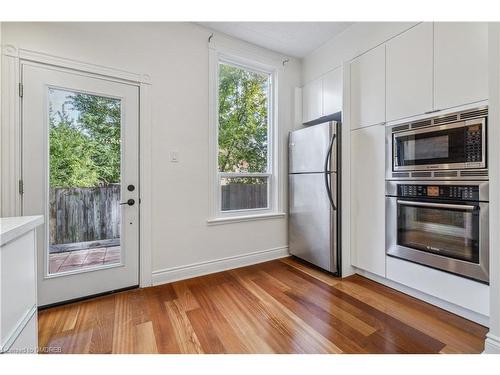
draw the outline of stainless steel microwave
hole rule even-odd
[[[387,151],[390,167],[388,179],[392,177],[410,177],[410,173],[419,172],[414,177],[434,177],[430,174],[434,171],[456,170],[454,171],[477,170],[487,172],[487,108],[457,113],[390,127],[387,136]],[[435,177],[447,177],[438,173]],[[432,172],[427,176],[421,173]]]

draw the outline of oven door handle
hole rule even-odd
[[[401,200],[397,200],[397,204],[402,204],[410,206],[422,207],[439,208],[443,208],[458,209],[470,211],[476,210],[477,206],[469,205],[450,204],[438,203],[424,202],[420,202]]]

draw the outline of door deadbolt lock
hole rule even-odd
[[[131,184],[132,185],[128,185],[127,188],[128,191],[133,191],[135,190],[135,186]]]
[[[135,204],[135,200],[133,199],[129,199],[125,202],[120,202],[120,205],[124,205],[126,204],[130,206],[134,205]]]

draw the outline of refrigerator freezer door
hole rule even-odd
[[[325,187],[325,174],[319,173],[312,174],[293,174],[289,175],[290,200],[289,211],[289,250],[291,254],[296,256],[331,272],[336,272],[336,256],[334,256],[336,249],[336,219],[335,211],[332,211]],[[332,192],[334,197],[336,196],[335,187],[335,180],[336,174],[326,174],[332,178]]]
[[[325,164],[325,160],[332,135],[335,127],[335,123],[324,123],[291,132],[289,136],[289,173],[301,173],[324,172]],[[334,147],[332,151],[332,155],[336,155],[336,142],[334,142]],[[330,170],[335,170],[336,166],[335,163],[331,163]]]

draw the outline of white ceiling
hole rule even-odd
[[[212,29],[257,45],[290,56],[302,58],[329,40],[343,31],[353,23],[349,22],[200,22],[199,24]]]

